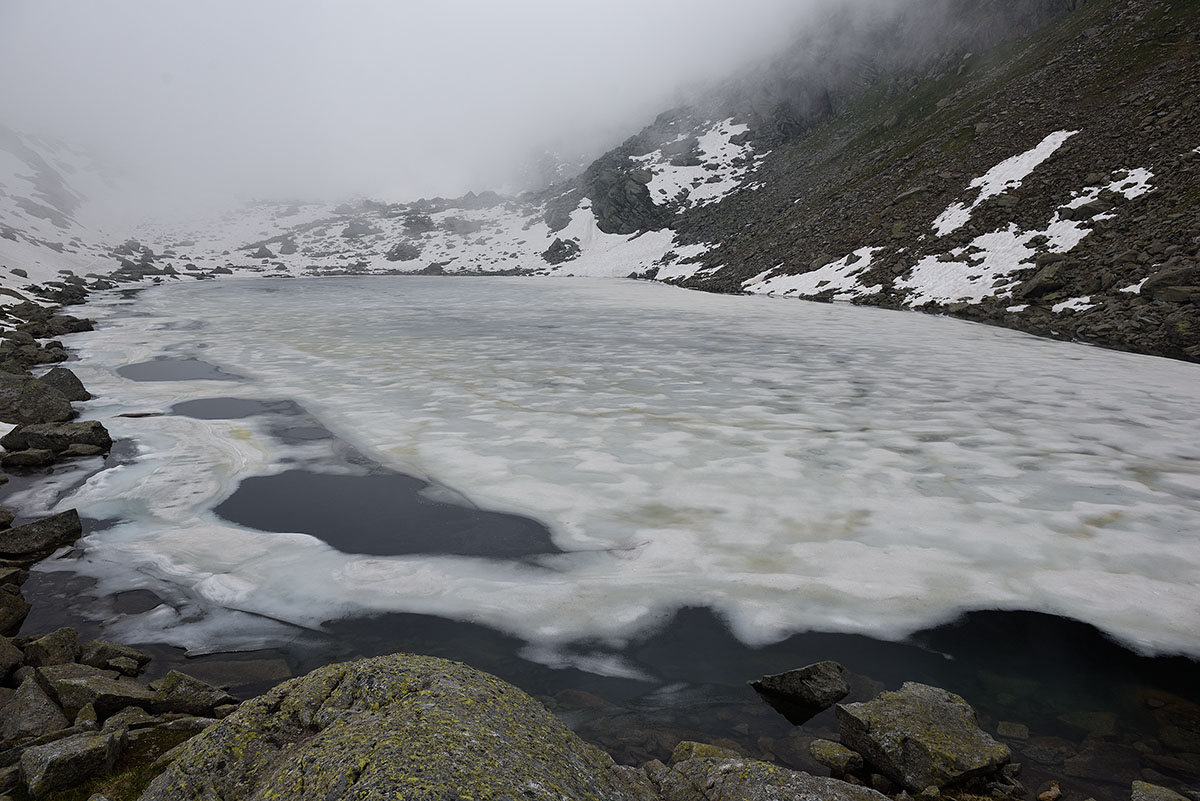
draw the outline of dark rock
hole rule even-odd
[[[740,759],[743,755],[733,750],[710,744],[691,741],[682,741],[676,745],[672,752],[669,764],[673,765],[691,759],[707,758],[726,759],[730,758]]]
[[[35,379],[22,377],[0,371],[0,421],[8,423],[25,424],[64,421],[74,416],[74,411],[66,397],[57,390]]]
[[[154,698],[151,705],[151,711],[157,714],[172,712],[193,715],[211,715],[215,707],[231,703],[236,703],[237,699],[220,689],[183,673],[172,670],[163,678],[151,685],[155,690]]]
[[[26,749],[20,760],[21,775],[32,798],[40,798],[56,790],[74,787],[94,777],[106,775],[111,772],[125,742],[120,733],[82,733],[48,744]]]
[[[52,551],[59,547],[72,543],[82,535],[82,527],[77,511],[73,509],[25,525],[14,527],[0,533],[0,556],[21,557]]]
[[[253,259],[270,259],[275,257],[275,254],[265,245],[260,245],[249,257]]]
[[[42,383],[55,389],[70,401],[85,401],[90,400],[92,396],[73,372],[69,369],[61,367],[55,367],[37,379]]]
[[[62,628],[50,633],[27,642],[24,647],[25,664],[37,667],[72,663],[78,658],[80,651],[76,629]]]
[[[542,254],[542,258],[548,263],[552,265],[557,265],[577,258],[581,253],[581,249],[578,243],[574,240],[564,240],[557,237],[549,248]]]
[[[783,673],[767,676],[749,683],[768,703],[795,725],[799,725],[846,697],[851,689],[842,675],[844,668],[837,662],[825,661]]]
[[[0,508],[0,530],[4,530],[10,528],[12,523],[15,519],[15,515],[11,510]]]
[[[53,451],[46,449],[28,449],[20,451],[6,453],[0,459],[0,466],[6,469],[27,470],[48,466],[56,460],[56,455]]]
[[[162,718],[150,715],[144,710],[138,707],[128,707],[108,717],[103,723],[103,731],[117,731],[121,729],[134,730],[156,726],[162,722]]]
[[[99,421],[73,421],[71,422],[31,424],[19,426],[0,438],[0,445],[9,450],[39,449],[52,451],[56,453],[66,451],[71,445],[85,445],[99,448],[101,453],[106,452],[112,448],[112,440],[106,428]]]
[[[6,683],[14,670],[24,664],[24,654],[8,637],[0,636],[0,685]]]
[[[1065,283],[1064,271],[1060,262],[1053,262],[1042,268],[1030,279],[1016,289],[1013,293],[1015,297],[1030,299],[1041,297],[1064,287]]]
[[[1191,801],[1187,797],[1168,788],[1142,781],[1134,780],[1132,784],[1131,801]]]
[[[0,635],[11,636],[17,632],[31,609],[31,605],[25,601],[21,592],[20,586],[15,584],[1,584],[0,589]]]
[[[115,712],[130,706],[149,708],[154,699],[154,693],[140,683],[112,672],[78,664],[38,667],[38,676],[51,697],[62,707],[64,712],[72,718],[89,703],[103,720]]]
[[[107,451],[99,446],[82,444],[72,444],[65,450],[57,455],[61,458],[91,457],[104,455]]]
[[[417,246],[408,242],[399,242],[394,245],[386,252],[385,257],[388,261],[408,261],[413,260],[419,257],[421,253],[421,249]]]
[[[1139,752],[1132,748],[1120,744],[1100,741],[1091,741],[1086,743],[1077,755],[1065,760],[1063,770],[1067,775],[1082,778],[1100,781],[1114,781],[1114,777],[1136,775],[1140,768],[1141,758]]]
[[[15,695],[0,711],[0,741],[15,744],[70,727],[70,722],[63,712],[45,692],[35,679],[29,678],[22,682]]]
[[[374,227],[360,220],[352,220],[343,231],[341,235],[345,238],[356,238],[368,235],[381,233],[380,229]]]
[[[20,567],[6,566],[0,568],[0,585],[13,585],[18,587],[24,584],[28,577],[28,571]]]
[[[82,646],[79,662],[96,668],[114,670],[132,676],[137,675],[143,667],[151,661],[151,656],[129,646],[101,640],[92,640]],[[129,663],[133,664],[133,670],[129,673]]]
[[[609,757],[572,734],[540,704],[504,682],[454,662],[415,655],[395,655],[324,667],[242,704],[237,711],[183,746],[171,766],[150,784],[142,801],[181,801],[219,797],[292,797],[302,781],[306,798],[343,798],[351,793],[359,801],[397,798],[445,799],[521,797],[529,801],[583,799],[598,801],[652,801],[653,793],[645,779],[631,769],[617,767]]]
[[[907,681],[898,692],[884,692],[870,702],[836,706],[843,743],[863,756],[870,765],[911,792],[918,792],[932,785],[940,787],[960,783],[971,778],[995,773],[1011,759],[1010,751],[978,727],[974,709],[961,697],[942,689]]]
[[[829,778],[816,777],[763,762],[744,759],[691,759],[668,768],[651,763],[645,771],[657,788],[661,801],[708,801],[730,799],[741,801],[777,801],[782,798],[791,801],[884,801],[885,797],[874,790]]]
[[[298,249],[296,241],[292,238],[289,237],[281,241],[278,249],[279,255],[292,255],[296,253]]]
[[[864,766],[864,762],[860,754],[840,744],[828,740],[818,739],[810,743],[809,750],[811,757],[817,762],[829,768],[835,776],[862,770]]]
[[[1060,765],[1068,758],[1075,755],[1076,749],[1073,743],[1065,738],[1049,736],[1032,737],[1019,748],[1021,754],[1027,759],[1043,765]]]
[[[1141,289],[1141,295],[1155,300],[1176,303],[1200,303],[1200,266],[1177,266],[1160,270],[1147,278]]]

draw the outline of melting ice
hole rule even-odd
[[[632,281],[404,277],[207,283],[145,291],[133,302],[114,297],[90,309],[100,330],[73,338],[81,378],[98,397],[84,411],[138,446],[132,462],[97,473],[77,488],[46,486],[23,501],[123,522],[87,537],[84,558],[54,563],[99,578],[102,591],[151,588],[169,603],[127,620],[122,635],[216,649],[270,640],[272,619],[312,627],[334,617],[383,611],[430,613],[488,624],[547,647],[579,637],[620,642],[685,604],[715,607],[746,642],[761,643],[810,628],[897,637],[970,608],[1031,608],[1088,621],[1145,650],[1200,653],[1200,370],[1192,365],[1071,345],[924,315],[697,293]],[[246,477],[329,467],[331,440],[281,442],[261,416],[211,421],[176,415],[127,418],[201,396],[296,401],[341,439],[387,467],[430,478],[485,508],[518,512],[545,522],[563,554],[516,561],[442,555],[369,556],[341,552],[306,534],[261,532],[228,524],[212,512]],[[118,368],[163,356],[204,359],[240,380],[135,382],[117,375]]]

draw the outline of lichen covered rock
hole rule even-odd
[[[705,759],[690,759],[668,768],[650,766],[647,770],[663,801],[712,801],[716,799],[736,799],[740,801],[777,801],[782,798],[791,801],[886,801],[887,797],[874,790],[829,778],[816,777],[759,761],[744,759]]]
[[[870,702],[836,706],[842,743],[862,755],[867,762],[881,773],[912,792],[918,792],[931,785],[940,787],[995,773],[1011,759],[1011,752],[978,727],[974,710],[964,699],[943,689],[907,681],[899,691],[882,693]]]
[[[561,801],[565,799],[653,799],[653,790],[639,772],[616,766],[608,755],[581,741],[537,702],[501,680],[457,663],[429,657],[400,654],[323,667],[243,704],[237,711],[184,746],[175,762],[147,788],[143,801],[230,798],[446,799],[507,797]]]

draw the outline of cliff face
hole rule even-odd
[[[1067,4],[1026,3],[1009,40],[977,53],[967,45],[926,54],[889,75],[869,64],[856,73],[867,78],[853,91],[828,90],[828,110],[785,137],[778,118],[750,118],[752,140],[770,148],[744,187],[714,206],[684,210],[673,222],[680,245],[705,245],[692,273],[667,279],[688,287],[723,292],[757,292],[930,311],[1123,349],[1200,360],[1200,267],[1200,120],[1194,100],[1200,95],[1200,6],[1162,0],[1095,0],[1071,11]],[[975,30],[975,40],[988,42],[987,26]],[[800,84],[803,96],[813,96],[812,84]],[[1032,34],[1019,34],[1054,15]]]

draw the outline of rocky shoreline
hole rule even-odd
[[[829,771],[829,779],[746,757],[732,742],[666,744],[672,758],[626,767],[570,732],[535,699],[487,674],[436,658],[396,655],[324,667],[239,705],[225,690],[175,670],[150,684],[140,680],[150,656],[138,650],[102,640],[83,642],[71,627],[14,637],[30,609],[20,591],[31,565],[75,541],[84,532],[74,509],[18,526],[0,521],[0,726],[0,799],[89,797],[120,798],[391,797],[407,788],[414,796],[446,798],[512,796],[687,800],[704,797],[870,799],[1029,798],[1009,743],[1027,744],[1030,732],[1020,723],[1000,722],[996,739],[979,728],[974,710],[958,695],[912,682],[889,694],[879,685],[855,703],[839,704],[849,691],[839,664],[822,663],[763,680],[757,689],[796,726],[835,703],[841,736],[799,738],[803,763]],[[113,444],[100,422],[72,420],[71,400],[84,400],[87,392],[69,370],[58,367],[35,379],[29,369],[67,359],[56,332],[90,330],[90,323],[30,304],[11,315],[27,314],[1,345],[0,418],[18,426],[0,441],[8,451],[0,464],[12,471],[37,469],[54,461],[105,454]],[[1069,775],[1093,780],[1088,771],[1112,769],[1128,752],[1096,730],[1074,757],[1079,764],[1055,780],[1029,787],[1041,801],[1087,797],[1071,791]],[[1134,781],[1134,801],[1200,800],[1200,793]],[[1183,706],[1177,727],[1184,741],[1198,717]],[[1145,768],[1137,775],[1183,789],[1178,780]],[[561,695],[548,704],[568,709],[588,701]],[[1166,699],[1157,708],[1176,708]]]

